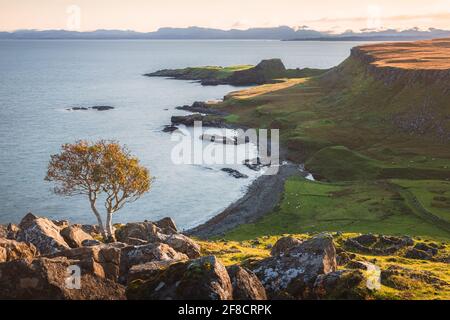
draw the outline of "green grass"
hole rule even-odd
[[[406,268],[406,272],[393,278],[394,283],[389,284],[384,282],[379,291],[372,291],[370,299],[393,300],[416,300],[421,299],[432,300],[437,299],[446,300],[450,299],[450,285],[441,287],[437,287],[419,277],[415,277],[409,270],[413,270],[414,273],[437,278],[450,284],[450,269],[446,263],[421,260],[415,260],[402,257],[403,252],[399,252],[395,255],[381,256],[368,255],[357,252],[353,252],[346,247],[347,252],[352,252],[355,256],[353,261],[364,261],[372,263],[378,266],[381,270],[385,270],[392,266]],[[223,239],[212,241],[198,241],[202,249],[202,255],[214,255],[220,259],[226,266],[237,264],[246,265],[250,264],[256,260],[264,259],[270,256],[270,249],[282,235],[266,235],[259,237],[240,241]],[[358,234],[350,233],[345,233],[341,235],[334,235],[334,240],[336,247],[340,248],[345,240]],[[311,191],[320,193],[324,191],[320,185],[311,185]],[[447,241],[441,254],[446,255],[450,254],[450,245]],[[415,238],[415,242],[419,242],[434,243],[439,246],[443,244],[439,242]],[[308,239],[311,235],[303,234],[292,234],[293,237],[300,239]],[[339,266],[339,269],[345,269],[347,266]]]
[[[450,233],[423,219],[404,200],[398,193],[390,189],[385,183],[379,182],[324,183],[314,182],[299,178],[292,178],[286,182],[284,197],[279,207],[273,212],[267,215],[256,223],[243,225],[226,234],[225,238],[231,240],[246,240],[266,235],[277,236],[288,233],[300,233],[330,231],[370,233],[419,236],[438,239],[450,239]]]

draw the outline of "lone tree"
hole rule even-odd
[[[140,164],[138,159],[130,154],[128,149],[113,141],[102,140],[92,143],[85,141],[79,141],[74,144],[64,144],[60,153],[52,156],[48,166],[48,170],[45,180],[57,183],[53,191],[57,194],[66,196],[81,195],[87,195],[91,208],[97,219],[100,230],[105,241],[112,241],[114,237],[111,217],[127,203],[134,202],[150,189],[152,180],[148,170]],[[106,229],[104,226],[101,215],[97,208],[97,202],[104,198],[104,204],[106,211]]]

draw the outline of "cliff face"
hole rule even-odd
[[[390,43],[376,44],[356,47],[352,49],[351,58],[355,59],[363,63],[367,69],[375,78],[388,84],[392,84],[396,82],[434,84],[439,85],[448,89],[450,81],[450,39],[435,39],[437,40],[422,41],[406,43]]]

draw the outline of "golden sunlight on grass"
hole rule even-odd
[[[368,55],[374,60],[371,64],[381,67],[391,67],[405,69],[410,69],[445,70],[450,69],[450,39],[436,39],[434,40],[412,42],[405,42],[374,44],[359,47],[359,50]]]
[[[226,96],[227,99],[231,98],[240,99],[249,99],[261,95],[271,92],[280,90],[288,88],[298,84],[303,83],[308,79],[306,78],[295,78],[291,79],[279,79],[282,81],[277,83],[271,84],[267,84],[254,87],[244,90],[232,92]]]

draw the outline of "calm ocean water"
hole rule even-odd
[[[0,41],[0,223],[17,222],[28,212],[80,223],[96,222],[84,197],[62,197],[51,194],[52,185],[43,180],[50,155],[57,152],[61,144],[82,139],[115,139],[128,146],[156,178],[152,190],[140,200],[124,208],[115,218],[116,222],[153,220],[166,216],[172,216],[181,228],[192,227],[207,220],[241,196],[256,174],[244,167],[239,170],[250,175],[249,179],[234,179],[217,168],[189,165],[173,165],[170,159],[171,150],[175,143],[170,140],[170,135],[161,132],[162,126],[169,124],[171,115],[186,113],[174,110],[176,106],[188,104],[198,100],[220,99],[235,88],[229,86],[203,87],[198,84],[182,81],[143,77],[142,74],[164,68],[207,65],[257,64],[262,59],[279,57],[289,67],[306,67],[327,68],[337,65],[349,55],[350,48],[359,44],[354,42],[290,42],[268,41],[37,41]],[[112,105],[116,110],[104,112],[87,111],[69,112],[66,107]]]

